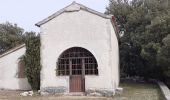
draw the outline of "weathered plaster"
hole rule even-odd
[[[98,63],[98,67],[99,75],[86,75],[85,78],[85,89],[87,90],[91,88],[99,89],[99,90],[103,89],[116,91],[115,90],[119,84],[119,57],[118,40],[110,19],[104,18],[94,14],[88,12],[84,10],[78,10],[80,11],[67,12],[63,12],[63,13],[44,24],[40,26],[41,32],[41,61],[42,65],[41,76],[41,89],[43,89],[47,87],[66,87],[67,92],[69,92],[69,76],[56,76],[56,63],[58,58],[62,52],[72,47],[80,47],[84,48],[88,50],[93,54],[96,59]]]
[[[27,78],[17,78],[18,66],[18,62],[20,57],[25,54],[26,47],[25,49],[25,47],[21,47],[23,48],[18,49],[15,51],[12,52],[8,51],[10,52],[0,58],[0,89],[18,90],[30,90],[31,88],[27,80]]]

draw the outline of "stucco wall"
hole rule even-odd
[[[41,26],[41,61],[42,65],[41,76],[41,88],[48,87],[55,87],[62,86],[67,87],[67,93],[69,90],[69,77],[67,76],[56,76],[56,63],[59,56],[63,51],[72,47],[82,47],[88,50],[93,54],[96,59],[98,63],[99,76],[92,76],[86,75],[85,80],[85,86],[86,90],[90,88],[103,89],[113,89],[117,88],[118,84],[119,75],[118,74],[118,42],[112,25],[110,19],[106,19],[85,11],[81,10],[77,12],[70,12],[64,13],[60,15],[46,23]]]
[[[0,89],[18,90],[30,90],[31,88],[26,78],[17,78],[18,67],[18,63],[19,59],[22,55],[24,55],[26,49],[27,48],[23,47],[19,49],[2,57],[0,59]]]
[[[110,32],[111,32],[110,39],[111,46],[110,44],[111,47],[109,48],[111,48],[110,53],[110,63],[112,67],[111,66],[112,73],[113,73],[115,74],[111,75],[113,80],[115,81],[111,82],[116,86],[114,87],[118,87],[119,86],[120,76],[120,72],[119,57],[119,46],[118,41],[119,41],[117,37],[116,36],[115,31],[112,25],[111,21],[108,20],[108,29],[111,29],[107,31]]]

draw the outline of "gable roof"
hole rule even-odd
[[[26,44],[23,44],[19,45],[9,50],[4,53],[1,54],[0,57],[1,58],[5,56],[18,50],[26,46],[24,45]]]
[[[61,14],[65,12],[72,12],[82,10],[84,10],[91,13],[107,19],[110,19],[112,23],[113,27],[115,30],[116,35],[119,42],[120,36],[119,35],[119,31],[116,21],[115,17],[112,15],[107,15],[100,12],[96,11],[81,4],[77,3],[76,3],[74,0],[71,4],[60,10],[50,16],[39,22],[35,24],[35,25],[39,27],[44,24],[53,19]]]
[[[87,11],[91,13],[99,16],[107,19],[111,19],[112,17],[112,16],[101,13],[92,9],[85,6],[81,4],[77,3],[75,1],[71,3],[71,4],[60,10],[50,16],[39,22],[35,24],[35,25],[39,27],[44,24],[56,17],[63,13],[64,12],[70,12],[79,11],[81,9]]]

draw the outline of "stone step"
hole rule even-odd
[[[86,94],[83,92],[71,92],[67,94],[70,96],[84,96]]]

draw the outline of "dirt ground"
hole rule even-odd
[[[142,83],[130,82],[120,83],[120,87],[123,87],[123,92],[119,94],[117,94],[113,97],[112,98],[102,97],[98,97],[80,96],[41,96],[36,93],[35,94],[34,96],[30,96],[24,97],[20,96],[20,93],[24,92],[22,91],[12,91],[0,90],[0,100],[162,100],[162,96],[159,88],[156,84],[148,83]]]
[[[33,97],[29,96],[25,97],[20,96],[20,93],[22,93],[22,91],[0,91],[0,100],[113,100],[113,98],[99,97],[94,97],[80,96],[42,96],[36,95],[38,96],[31,96]]]

